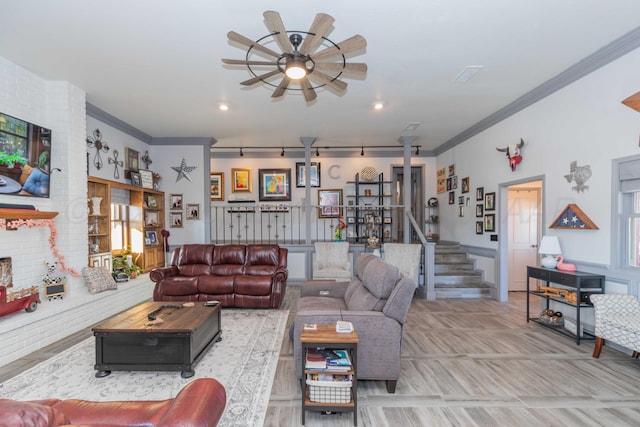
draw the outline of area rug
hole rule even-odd
[[[206,377],[214,378],[223,384],[227,393],[227,404],[219,426],[263,426],[288,314],[287,310],[255,310],[223,309],[222,314],[222,341],[214,344],[195,367],[195,376],[187,379],[181,378],[180,372],[114,371],[106,378],[95,378],[95,338],[90,338],[70,348],[5,382],[0,385],[0,397],[22,400],[40,399],[52,397],[63,399],[73,398],[98,401],[121,400],[159,400],[173,397],[188,383],[194,379]]]

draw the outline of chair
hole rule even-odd
[[[416,244],[384,243],[383,247],[384,253],[384,261],[397,267],[400,271],[402,273],[413,279],[417,286],[419,283],[419,270],[421,255],[422,245]]]
[[[372,254],[364,253],[355,260],[355,276],[348,282],[309,281],[302,284],[295,319],[290,332],[294,345],[294,355],[296,374],[300,379],[302,375],[302,360],[300,334],[305,323],[334,324],[339,320],[348,321],[352,323],[359,338],[357,362],[357,379],[386,381],[387,391],[394,394],[400,374],[400,358],[405,322],[412,300],[416,285],[410,277],[400,274],[398,268],[389,264]]]
[[[595,316],[595,332],[596,340],[593,355],[594,358],[599,358],[603,345],[607,340],[634,351],[632,357],[638,358],[640,350],[640,303],[634,295],[622,294],[596,294],[589,297],[594,306]]]
[[[348,281],[352,278],[351,263],[349,260],[349,242],[315,242],[315,258],[313,261],[313,272],[312,277],[314,280],[321,279],[334,279],[338,281]]]

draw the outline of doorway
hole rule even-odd
[[[418,224],[424,224],[424,208],[425,204],[424,199],[423,166],[411,166],[411,190],[410,201],[411,199],[410,211]],[[396,206],[404,204],[404,168],[401,166],[392,166],[392,199],[391,204]],[[393,241],[403,243],[404,241],[404,223],[406,219],[403,212],[394,208],[392,218],[392,231]],[[419,242],[416,230],[411,227],[411,235],[409,241],[411,243]]]
[[[541,225],[539,212],[541,201],[541,181],[528,183],[508,187],[508,263],[509,291],[526,291],[526,267],[530,265],[537,265],[537,249],[540,238],[540,231]]]
[[[499,281],[499,301],[508,301],[508,291],[526,291],[526,270],[528,265],[538,265],[537,247],[541,238],[543,219],[543,197],[544,177],[534,177],[526,180],[501,184],[499,197],[500,207],[499,235],[501,236],[499,246]]]

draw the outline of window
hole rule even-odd
[[[626,158],[614,160],[613,170],[614,174],[613,184],[618,187],[612,192],[618,201],[611,206],[617,208],[618,214],[614,225],[613,242],[613,257],[618,267],[626,269],[640,269],[640,156],[633,156]]]
[[[628,213],[626,222],[627,226],[627,233],[625,233],[629,238],[627,244],[627,267],[631,267],[640,268],[640,192],[631,193],[630,199],[632,199],[631,208]]]
[[[117,251],[119,252],[125,250],[130,245],[129,226],[129,206],[124,204],[112,203],[111,206],[111,245],[112,251]]]

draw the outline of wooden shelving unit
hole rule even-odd
[[[113,189],[119,189],[128,191],[132,218],[130,218],[129,231],[135,231],[141,233],[143,241],[143,249],[137,264],[145,271],[164,265],[164,242],[161,230],[165,227],[164,192],[157,191],[93,177],[88,177],[88,209],[89,265],[104,267],[111,269],[112,252],[111,243],[111,194]],[[93,213],[91,198],[96,197],[101,198],[99,214]],[[154,241],[147,244],[146,237],[151,235],[155,236]],[[134,221],[133,215],[137,210],[139,219]],[[156,206],[149,206],[149,200],[153,200],[151,204]]]
[[[58,214],[58,212],[40,211],[36,210],[20,209],[6,209],[2,208],[4,209],[0,209],[0,219],[13,220],[22,219],[26,220],[31,219],[31,220],[38,219],[51,219],[55,218]]]

